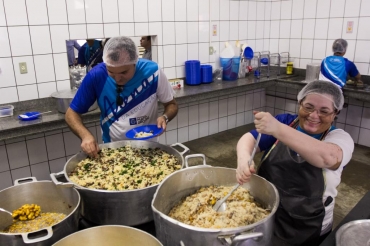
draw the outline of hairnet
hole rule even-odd
[[[338,39],[333,42],[333,44],[332,49],[334,53],[342,53],[346,52],[346,51],[348,44],[346,40],[342,39]]]
[[[297,97],[299,104],[307,95],[312,94],[318,94],[323,96],[327,98],[331,101],[332,101],[335,109],[339,111],[343,108],[344,100],[343,94],[340,88],[332,82],[324,81],[315,81],[307,84],[299,93]]]
[[[137,64],[138,56],[137,48],[135,44],[132,39],[128,37],[121,36],[117,37],[110,38],[104,47],[103,54],[103,60],[106,65],[110,66],[115,67],[133,64]]]

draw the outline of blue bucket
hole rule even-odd
[[[220,58],[220,62],[221,66],[223,69],[223,80],[229,80],[227,81],[237,80],[238,78],[239,69],[240,61],[240,57],[235,57],[233,58]]]
[[[186,84],[189,85],[198,85],[201,83],[200,66],[200,61],[198,60],[189,60],[185,62]]]
[[[209,83],[213,82],[212,70],[212,66],[210,65],[201,65],[201,83]]]

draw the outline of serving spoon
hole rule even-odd
[[[14,222],[13,221],[12,213],[2,208],[0,208],[0,230],[3,230]]]
[[[219,200],[218,200],[212,208],[217,212],[223,212],[226,210],[226,206],[227,207],[225,202],[229,197],[240,185],[241,184],[236,184],[228,194],[223,198]],[[253,149],[252,154],[248,163],[249,166],[249,168],[254,158],[259,142],[261,138],[261,133],[259,133],[255,144]]]

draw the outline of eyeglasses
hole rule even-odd
[[[116,104],[117,106],[121,106],[123,103],[123,99],[120,95],[120,94],[123,90],[123,86],[118,86],[117,84],[117,86],[116,93],[117,91]]]
[[[325,117],[332,115],[332,114],[338,112],[335,110],[331,112],[327,111],[328,110],[322,109],[318,110],[311,106],[301,104],[302,109],[307,113],[311,114],[312,113],[315,111],[317,112],[318,116]]]

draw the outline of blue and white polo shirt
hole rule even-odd
[[[85,77],[70,106],[74,111],[80,114],[86,113],[91,105],[97,100],[101,113],[100,119],[101,123],[103,142],[105,143],[127,139],[125,135],[127,131],[140,125],[155,124],[158,116],[158,100],[163,103],[167,103],[173,99],[174,92],[162,70],[159,67],[157,63],[140,58],[136,65],[136,70],[133,78],[124,85],[123,90],[120,94],[123,99],[123,103],[120,107],[116,105],[117,92],[115,80],[109,76],[105,64],[102,63],[94,67]]]

